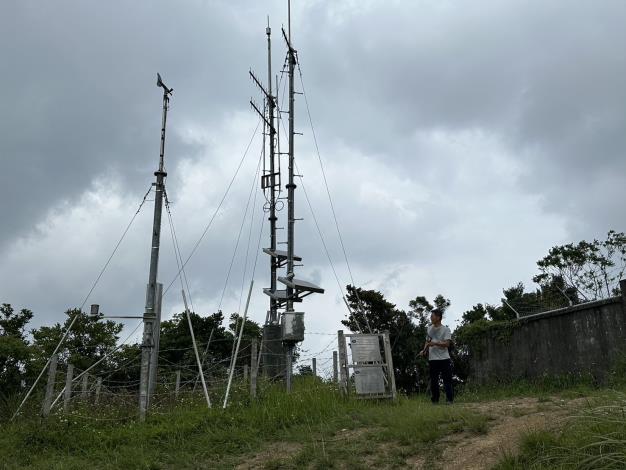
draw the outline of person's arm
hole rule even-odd
[[[433,341],[432,340],[431,345],[443,348],[449,348],[451,340],[451,334],[450,330],[446,326],[446,330],[444,334],[444,340],[440,341]]]
[[[432,346],[432,340],[430,336],[427,336],[427,338],[424,344],[424,346],[422,350],[420,351],[419,355],[424,356],[426,356],[428,353],[429,348]]]

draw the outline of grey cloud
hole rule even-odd
[[[526,265],[517,259],[508,263],[516,273],[533,263],[555,238],[604,230],[622,218],[624,127],[624,5],[620,2],[576,2],[482,2],[455,8],[444,2],[358,2],[354,5],[312,1],[295,4],[294,40],[301,57],[306,90],[345,241],[359,283],[369,280],[407,298],[390,299],[402,306],[414,294],[447,292],[432,280],[405,292],[406,277],[384,274],[397,272],[397,266],[419,265],[450,281],[451,295],[464,300],[501,286],[502,271],[486,273],[476,293],[464,292],[469,283],[458,264],[487,271],[480,262],[498,263],[523,243]],[[81,198],[97,178],[111,178],[127,202],[115,213],[131,214],[157,162],[161,102],[153,77],[158,70],[175,90],[171,105],[166,162],[170,195],[184,256],[193,245],[234,169],[250,130],[230,134],[220,126],[238,112],[248,112],[248,97],[259,97],[247,76],[249,66],[265,77],[265,12],[271,13],[276,73],[285,51],[279,27],[284,20],[285,2],[215,2],[172,3],[57,2],[53,5],[14,2],[5,7],[0,35],[5,112],[0,117],[1,192],[7,203],[1,209],[0,245],[6,247],[32,230],[52,208],[85,206]],[[257,155],[251,155],[234,194],[188,269],[197,304],[215,306],[221,292]],[[98,294],[117,292],[107,308],[141,310],[150,230],[149,214],[114,272]],[[303,135],[296,147],[307,187],[343,282],[349,282],[319,173],[303,100],[298,96],[296,120]],[[306,258],[303,272],[333,291],[334,283],[299,187],[298,211],[306,220],[298,225],[297,252]],[[126,217],[121,217],[97,234],[101,246],[73,263],[72,268],[87,278],[107,253]],[[67,285],[72,276],[62,272],[47,297],[37,295],[33,307],[40,312],[66,308],[75,288]],[[180,195],[191,178],[182,162],[201,165],[210,176],[197,188],[200,210]],[[162,280],[167,283],[175,269],[165,222]],[[227,296],[229,310],[238,303],[242,260],[239,256]],[[2,297],[28,298],[28,286],[6,285]],[[212,135],[205,141],[185,138],[189,128],[204,128]],[[180,308],[176,284],[166,308]],[[42,272],[35,283],[41,288],[51,282]],[[545,228],[544,239],[535,233],[537,224]],[[557,216],[549,224],[542,208]],[[266,272],[266,258],[260,258],[258,270]],[[571,233],[561,232],[561,216]],[[502,235],[508,243],[493,242]]]

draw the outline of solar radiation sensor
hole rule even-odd
[[[163,88],[167,94],[171,94],[173,92],[173,88],[168,88],[163,82],[161,77],[159,73],[157,73],[157,86]]]

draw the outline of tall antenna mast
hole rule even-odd
[[[149,277],[146,296],[146,304],[143,318],[144,326],[142,348],[139,400],[140,421],[145,420],[150,400],[150,383],[154,381],[156,373],[155,361],[158,356],[158,345],[155,345],[155,330],[157,335],[160,327],[159,310],[160,300],[157,295],[158,288],[157,283],[162,209],[165,188],[164,181],[167,174],[164,170],[164,157],[166,126],[169,98],[173,91],[164,84],[159,74],[157,74],[157,86],[163,89],[163,105],[159,163],[158,170],[154,173],[156,177],[155,188],[155,200],[153,224]]]
[[[267,210],[270,224],[270,246],[262,250],[270,256],[270,287],[263,290],[269,297],[269,309],[263,329],[264,347],[262,353],[264,368],[266,375],[273,377],[280,375],[282,369],[280,365],[282,352],[281,339],[278,312],[279,307],[285,300],[284,291],[277,291],[277,270],[285,262],[286,252],[277,250],[276,224],[277,220],[276,213],[277,194],[280,190],[280,174],[276,167],[276,155],[277,133],[275,116],[277,107],[277,99],[272,94],[271,39],[271,30],[268,17],[268,26],[266,27],[267,43],[268,82],[267,89],[254,74],[250,72],[251,78],[264,94],[264,98],[267,105],[267,115],[251,100],[250,104],[257,113],[264,121],[268,130],[269,142],[269,163],[261,178],[261,186],[263,190],[269,189],[269,197]]]
[[[294,253],[295,229],[295,193],[296,185],[294,181],[295,173],[295,154],[294,150],[296,133],[294,127],[295,101],[295,69],[297,62],[297,53],[291,42],[291,9],[289,0],[288,5],[288,35],[282,31],[288,50],[289,108],[288,112],[289,128],[288,156],[289,160],[288,169],[287,197],[288,201],[287,226],[287,255],[286,264],[287,272],[285,277],[278,277],[278,281],[286,285],[286,306],[281,320],[282,326],[282,336],[283,342],[287,349],[286,360],[286,384],[287,392],[291,392],[291,383],[293,350],[296,344],[304,340],[304,312],[294,312],[294,302],[301,302],[302,298],[313,293],[323,293],[324,289],[306,281],[295,278],[295,260],[300,261],[301,257],[296,257]]]
[[[276,238],[276,211],[277,193],[280,189],[280,164],[278,172],[275,165],[276,154],[275,147],[278,143],[275,121],[280,121],[280,109],[276,114],[278,90],[276,96],[272,96],[271,54],[271,30],[268,23],[266,31],[268,44],[268,89],[264,87],[251,71],[250,76],[264,94],[268,104],[268,115],[260,111],[259,107],[251,100],[250,104],[265,122],[269,130],[270,155],[269,172],[262,176],[262,187],[270,189],[269,211],[270,229],[270,247],[262,250],[271,257],[271,287],[262,290],[270,297],[270,308],[263,330],[263,341],[264,347],[263,356],[265,373],[272,377],[277,377],[284,371],[288,392],[291,388],[291,374],[293,349],[296,344],[304,340],[304,313],[294,311],[294,302],[301,302],[302,298],[313,293],[324,293],[323,289],[309,282],[295,279],[294,273],[295,261],[302,261],[294,252],[294,232],[295,214],[294,199],[296,186],[294,182],[294,137],[296,133],[294,129],[294,77],[296,62],[296,52],[283,28],[282,33],[288,47],[289,101],[289,140],[288,144],[289,170],[289,180],[286,186],[288,191],[287,238],[287,250],[278,250]],[[277,276],[277,269],[286,265],[287,274],[283,277]],[[277,281],[287,286],[284,290],[277,290]],[[278,309],[285,309],[278,324]],[[282,367],[280,356],[286,358],[286,368]],[[279,353],[286,351],[286,357]],[[289,4],[289,24],[290,22],[290,2]]]
[[[286,185],[288,192],[288,211],[287,216],[288,220],[287,233],[287,278],[294,278],[294,239],[295,217],[295,208],[294,199],[296,186],[294,182],[294,165],[295,161],[294,148],[295,133],[294,126],[295,99],[294,82],[294,76],[296,61],[296,54],[288,38],[288,75],[289,97],[288,120],[289,133],[288,150],[288,184]],[[287,286],[287,301],[286,310],[289,312],[293,311],[293,287]]]
[[[290,45],[291,43],[291,2],[292,1],[288,0],[288,41]]]
[[[275,156],[276,132],[274,114],[276,107],[276,98],[272,96],[272,79],[271,56],[271,30],[268,16],[268,25],[266,29],[268,53],[268,81],[267,88],[269,92],[268,105],[268,118],[270,123],[269,130],[269,173],[270,181],[269,187],[270,191],[269,211],[270,233],[270,250],[275,253],[277,248],[276,231],[276,190],[280,185],[280,178],[275,178],[278,176],[275,170]],[[270,268],[271,272],[270,289],[275,292],[277,287],[277,278],[278,258],[274,256],[270,256]],[[275,298],[270,297],[270,307],[269,324],[278,324],[277,306],[277,302]]]

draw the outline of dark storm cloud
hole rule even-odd
[[[128,182],[135,181],[156,164],[160,123],[160,96],[155,84],[156,71],[160,71],[176,92],[171,104],[178,115],[190,120],[203,120],[210,126],[234,106],[245,107],[248,87],[247,71],[254,42],[243,40],[250,29],[240,22],[245,18],[217,3],[192,2],[185,8],[174,7],[170,2],[74,2],[9,2],[3,6],[1,29],[3,113],[0,117],[0,153],[3,164],[0,180],[3,193],[12,203],[2,205],[0,239],[4,241],[29,228],[54,204],[66,199],[74,199],[105,171],[113,169]],[[169,152],[176,157],[192,155],[198,150],[183,145],[172,132],[168,145]]]
[[[437,129],[452,132],[467,129],[480,129],[498,136],[525,168],[526,176],[516,181],[530,192],[544,195],[546,209],[578,218],[589,218],[587,229],[599,224],[608,227],[619,222],[618,214],[624,215],[617,200],[606,203],[598,183],[611,171],[623,175],[626,165],[623,155],[626,145],[626,117],[622,104],[626,99],[626,51],[622,46],[626,41],[626,4],[618,1],[598,2],[484,2],[463,8],[445,2],[379,3],[365,14],[346,15],[341,22],[334,21],[323,6],[318,4],[317,18],[334,31],[332,35],[321,33],[324,27],[316,27],[320,41],[327,44],[322,56],[315,47],[309,69],[332,96],[322,103],[324,115],[333,110],[343,112],[349,118],[334,123],[328,134],[339,135],[364,149],[375,149],[393,156],[390,163],[418,171],[423,168],[424,158],[407,139],[417,130]],[[592,191],[571,192],[572,185]]]
[[[551,244],[566,241],[563,224],[582,237],[604,231],[622,219],[624,148],[625,3],[621,2],[512,2],[364,1],[294,2],[294,43],[300,54],[306,90],[345,242],[358,283],[386,290],[399,305],[418,294],[447,292],[464,305],[483,300],[481,294],[532,273],[533,264]],[[109,252],[152,177],[157,160],[161,100],[154,82],[157,70],[175,90],[171,103],[166,163],[182,251],[187,254],[204,228],[246,145],[255,122],[246,102],[259,94],[246,75],[249,67],[265,78],[265,15],[269,12],[273,29],[275,73],[285,54],[279,26],[285,21],[285,2],[72,2],[11,2],[4,6],[0,27],[4,111],[0,117],[0,186],[5,202],[1,208],[0,246],[10,255],[0,271],[2,301],[22,301],[40,312],[58,312],[74,303]],[[217,307],[259,153],[250,156],[237,187],[188,269],[195,298],[203,313]],[[142,310],[150,216],[146,217],[116,268],[97,293],[119,292],[107,301],[109,311]],[[298,95],[296,121],[302,136],[296,146],[308,191],[337,265],[342,258],[308,126],[304,100]],[[334,282],[300,187],[297,192],[298,211],[306,220],[298,225],[296,252],[306,257],[303,271],[334,290]],[[226,296],[229,310],[238,307],[243,263],[240,252]],[[52,289],[34,296],[27,280],[13,281],[11,274],[21,266],[36,274],[36,286],[51,286],[51,272],[56,273]],[[168,245],[163,251],[161,279],[168,284],[176,266]],[[166,310],[180,309],[179,286],[174,286]],[[333,293],[320,303],[320,311],[330,312],[337,300]],[[108,207],[109,182],[121,200]],[[338,266],[342,284],[350,282],[344,266]],[[74,260],[71,273],[60,269],[67,258]],[[481,272],[468,281],[464,266]],[[81,241],[97,233],[97,247]],[[257,314],[264,312],[264,299],[254,306]]]

